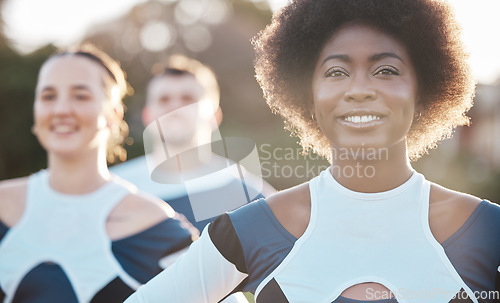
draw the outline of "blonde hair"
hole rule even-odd
[[[123,118],[123,113],[126,109],[123,100],[124,97],[132,94],[133,90],[127,85],[126,74],[121,68],[119,63],[103,51],[89,43],[85,43],[80,46],[69,48],[58,53],[50,57],[46,62],[54,58],[70,55],[84,57],[97,63],[104,69],[105,73],[103,79],[104,89],[109,102],[105,103],[105,112],[113,111],[117,109],[120,111],[120,115],[110,115],[114,120],[110,128],[110,135],[107,142],[106,157],[108,162],[112,163],[119,159],[124,162],[127,157],[127,153],[122,144],[128,135],[129,131],[128,125]]]

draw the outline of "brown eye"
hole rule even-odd
[[[79,101],[89,101],[93,99],[93,95],[91,91],[86,87],[85,86],[81,86],[71,90],[71,96],[74,100]]]
[[[161,104],[165,104],[169,102],[170,101],[170,97],[168,96],[163,96],[159,98],[159,103]]]
[[[45,92],[47,93],[42,93],[40,97],[40,100],[45,101],[52,101],[56,99],[57,95],[55,93],[49,92]]]
[[[348,77],[349,75],[345,69],[338,67],[335,67],[331,68],[326,71],[324,76],[327,77],[332,77],[336,78],[341,77]]]
[[[76,94],[75,97],[76,100],[81,101],[87,101],[91,99],[91,96],[87,94]]]
[[[186,104],[191,104],[196,102],[197,101],[195,97],[191,95],[183,95],[182,98],[183,103]]]
[[[388,66],[383,66],[385,67],[381,67],[375,71],[374,75],[399,75],[399,71],[396,68]]]

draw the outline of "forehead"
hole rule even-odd
[[[60,57],[55,57],[46,62],[41,68],[38,79],[38,86],[50,85],[55,86],[84,84],[89,85],[102,85],[103,68],[96,63],[86,58],[73,55],[65,55]]]
[[[154,96],[166,95],[183,94],[188,94],[196,96],[201,96],[204,91],[201,85],[194,76],[190,75],[185,75],[177,76],[167,75],[154,78],[151,82],[149,86],[149,93]]]
[[[326,43],[322,49],[319,59],[321,60],[326,57],[333,54],[346,54],[352,56],[361,55],[371,56],[376,53],[392,52],[409,60],[409,56],[405,46],[390,35],[370,25],[358,24],[348,24],[336,31]]]

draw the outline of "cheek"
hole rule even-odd
[[[339,100],[341,100],[343,94],[340,87],[336,86],[335,87],[326,83],[321,83],[313,86],[313,99],[314,107],[317,116],[327,115],[330,110],[337,104]]]
[[[158,104],[153,107],[153,113],[156,119],[169,114],[174,113],[176,112],[176,108],[172,107],[169,103],[161,103],[163,104]]]
[[[87,120],[97,120],[101,116],[105,116],[110,113],[112,109],[111,105],[105,102],[101,102],[97,101],[98,102],[90,102],[86,103],[84,102],[80,103],[76,103],[75,109],[75,113],[83,118]]]
[[[37,102],[36,101],[33,107],[33,113],[34,123],[37,124],[43,123],[49,116],[49,111],[48,109]]]
[[[391,107],[395,110],[399,109],[399,111],[403,114],[404,118],[411,117],[412,119],[415,110],[417,95],[416,89],[413,85],[409,85],[405,84],[406,85],[395,85],[391,87],[387,90],[391,97],[386,99],[390,100],[394,100],[391,103]]]

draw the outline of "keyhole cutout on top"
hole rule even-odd
[[[372,282],[368,282],[364,283],[360,283],[352,286],[344,290],[341,294],[341,296],[349,299],[369,301],[373,301],[393,298],[394,296],[392,292],[387,288],[383,285],[378,283]]]

